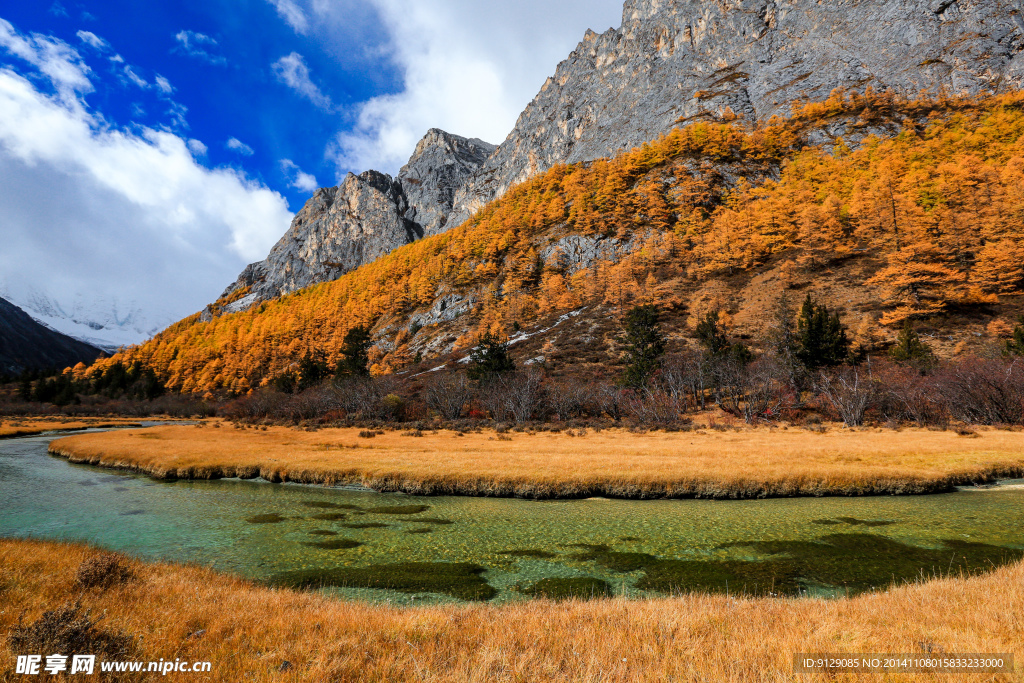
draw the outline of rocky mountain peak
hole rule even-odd
[[[456,191],[479,169],[495,150],[495,146],[478,139],[469,139],[434,128],[430,130],[418,144],[408,163],[400,171],[398,177],[410,206],[405,217],[421,226],[424,235],[438,234],[449,227],[448,216],[452,209]]]
[[[396,177],[372,169],[359,174],[348,173],[337,187],[318,189],[295,216],[289,229],[264,261],[249,265],[221,297],[229,297],[248,286],[251,290],[247,295],[229,304],[226,311],[239,310],[258,301],[270,299],[319,282],[332,280],[401,246],[429,234],[437,234],[445,229],[456,191],[495,150],[495,146],[477,139],[469,139],[432,128],[417,146],[414,154]],[[212,308],[208,308],[203,317],[212,316]]]

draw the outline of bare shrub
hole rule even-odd
[[[332,411],[340,408],[340,404],[335,394],[328,385],[322,384],[291,396],[280,408],[285,415],[293,421],[298,422],[304,420],[314,420],[322,417]]]
[[[626,401],[627,413],[636,427],[651,428],[675,429],[689,422],[681,417],[682,406],[678,398],[664,391],[648,387],[640,390],[628,392]]]
[[[287,402],[288,396],[284,393],[267,388],[264,388],[234,400],[223,407],[222,414],[231,419],[242,419],[257,420],[280,417],[282,406]]]
[[[108,588],[128,582],[134,577],[133,573],[125,560],[121,556],[111,553],[104,553],[84,560],[79,567],[76,576],[76,583],[83,588]]]
[[[628,394],[622,387],[609,383],[596,384],[593,398],[596,415],[606,415],[616,421],[621,420],[625,414]]]
[[[494,421],[522,423],[543,415],[545,390],[540,372],[534,369],[495,376],[482,384],[479,393],[481,406],[489,412]]]
[[[99,620],[92,619],[89,611],[82,612],[81,603],[67,603],[56,609],[47,611],[31,624],[24,627],[20,620],[7,639],[13,654],[58,653],[70,657],[76,654],[95,654],[110,659],[124,658],[134,650],[133,640],[129,636],[96,628]]]
[[[970,358],[948,364],[936,372],[934,378],[934,389],[953,418],[969,424],[1024,424],[1024,364],[1018,359],[1012,360]]]
[[[453,373],[436,374],[426,384],[423,395],[428,408],[436,412],[443,418],[449,420],[456,420],[461,417],[466,406],[472,398],[472,389],[464,372],[457,372]]]
[[[554,413],[563,421],[579,418],[591,413],[600,413],[600,400],[596,395],[599,390],[591,385],[574,378],[570,378],[548,383],[547,394],[548,404]]]
[[[874,384],[869,374],[857,367],[846,366],[833,371],[819,373],[814,384],[815,390],[835,415],[848,427],[859,426],[863,424],[866,412],[870,405],[875,394]]]
[[[771,421],[778,420],[784,411],[794,406],[798,402],[792,388],[789,371],[775,356],[769,355],[763,357],[744,367],[746,393],[741,412],[746,422],[750,424],[760,421]]]
[[[395,411],[394,401],[384,401],[389,396],[399,397],[399,385],[397,379],[392,376],[387,375],[380,377],[352,377],[337,380],[327,386],[335,401],[338,409],[342,410],[351,418],[374,419],[387,419],[392,417]]]
[[[711,357],[705,351],[687,351],[667,356],[663,361],[661,369],[655,378],[655,385],[675,400],[682,411],[691,410],[704,410],[706,406],[707,394],[713,380],[713,369]]]
[[[920,426],[946,426],[949,421],[949,414],[942,398],[936,391],[933,378],[925,375],[915,368],[891,363],[883,363],[872,372],[876,380],[876,394],[877,404],[882,415],[887,421],[895,423],[906,422],[913,422]]]

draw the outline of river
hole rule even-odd
[[[293,585],[331,585],[342,596],[395,603],[430,603],[487,598],[500,601],[583,591],[641,596],[693,589],[737,593],[837,596],[934,575],[977,571],[1020,558],[1024,549],[1024,490],[1010,486],[926,496],[780,499],[744,501],[635,501],[596,499],[540,502],[512,499],[413,496],[240,480],[160,481],[141,475],[71,464],[46,452],[51,436],[0,440],[0,536],[86,542],[146,559],[194,563],[255,579]]]

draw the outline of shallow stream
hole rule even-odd
[[[840,595],[939,574],[980,571],[1024,556],[1024,489],[1010,486],[926,496],[896,497],[773,499],[749,501],[631,501],[598,499],[538,502],[513,499],[414,496],[237,480],[166,482],[139,475],[71,464],[46,453],[51,436],[0,440],[0,536],[82,541],[149,559],[196,563],[261,580],[296,586],[328,586],[346,596],[400,603],[464,599],[519,600],[533,595],[598,594],[654,595],[692,589],[737,593]]]

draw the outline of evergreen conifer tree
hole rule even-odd
[[[515,364],[508,352],[508,342],[501,342],[493,333],[487,333],[480,340],[478,346],[470,352],[470,365],[467,371],[467,375],[470,379],[483,380],[492,379],[500,375],[515,371]]]
[[[903,327],[898,337],[896,346],[890,352],[891,357],[897,362],[910,364],[922,370],[934,364],[936,360],[933,352],[927,344],[922,341],[908,321]]]
[[[329,374],[329,368],[325,359],[322,351],[308,351],[299,362],[299,376],[298,387],[299,391],[303,391],[314,386],[326,378]]]
[[[716,310],[708,313],[698,322],[696,333],[698,340],[711,356],[720,360],[728,358],[744,365],[748,363],[754,358],[748,347],[741,343],[730,344],[728,338],[719,320],[720,313]]]
[[[1007,340],[1004,353],[1007,355],[1024,356],[1024,315],[1019,320],[1017,325],[1015,325],[1011,339]]]
[[[357,326],[348,330],[345,336],[340,350],[343,357],[337,363],[335,372],[336,376],[365,376],[369,374],[369,358],[368,353],[371,340],[370,330],[365,326]]]
[[[712,356],[716,356],[720,355],[729,349],[729,344],[728,339],[721,327],[719,321],[719,312],[716,310],[709,312],[697,322],[696,333],[698,340]]]
[[[654,305],[640,305],[630,310],[625,319],[623,338],[626,348],[626,368],[622,383],[636,390],[645,386],[658,367],[660,358],[664,353],[664,337],[660,328],[658,311]]]
[[[822,304],[815,304],[809,293],[802,306],[797,323],[799,348],[796,355],[804,365],[811,369],[840,365],[849,358],[850,344],[845,329],[837,313],[830,315],[826,305]]]

